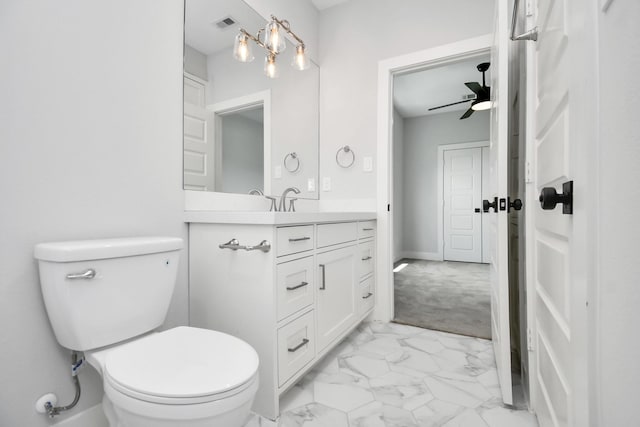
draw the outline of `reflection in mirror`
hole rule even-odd
[[[318,102],[319,70],[315,64],[303,72],[291,67],[291,58],[297,49],[288,39],[285,52],[275,57],[279,76],[275,80],[264,75],[265,49],[253,45],[254,62],[241,63],[233,57],[233,44],[241,27],[251,34],[265,26],[267,21],[241,0],[185,0],[184,157],[184,189],[247,194],[253,188],[278,197],[287,187],[297,187],[303,191],[298,197],[318,198],[317,184],[318,170]],[[262,104],[261,110],[241,108],[242,101],[256,94],[261,94],[270,101]],[[293,169],[284,159],[292,152],[296,154],[299,167]],[[262,125],[263,140],[248,139],[248,133],[259,134],[259,125]],[[254,118],[262,116],[261,122],[247,118],[251,111]],[[235,135],[235,141],[224,139],[230,135]]]
[[[216,114],[216,129],[220,132],[216,132],[216,158],[225,160],[216,166],[215,191],[222,192],[247,194],[253,189],[264,191],[264,120],[263,113],[265,107],[262,104],[235,111]]]

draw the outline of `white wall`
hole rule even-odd
[[[222,122],[222,156],[224,160],[222,168],[222,188],[216,188],[217,191],[246,194],[253,189],[264,190],[264,128],[262,123],[236,113],[221,116]]]
[[[403,170],[404,193],[402,242],[403,242],[402,252],[439,253],[437,234],[438,203],[437,198],[438,191],[437,184],[438,161],[437,156],[439,145],[489,140],[489,111],[476,112],[466,120],[459,120],[464,111],[452,112],[404,119],[404,145]]]
[[[393,245],[393,260],[396,261],[402,258],[403,241],[404,203],[404,173],[403,169],[404,157],[404,120],[394,107],[393,114],[393,132],[392,136],[393,152],[393,203],[394,207],[393,212],[393,234],[394,238]]]
[[[363,157],[371,156],[376,165],[377,65],[380,60],[492,32],[493,8],[494,0],[463,0],[451,1],[429,0],[353,0],[320,12],[320,43],[321,85],[320,110],[320,180],[326,176],[332,179],[332,192],[321,192],[320,199],[376,198],[376,184],[375,173],[362,172]],[[336,165],[335,154],[340,146],[352,146],[357,156],[355,165],[349,169],[343,169]]]
[[[637,328],[640,323],[640,288],[637,281],[640,276],[639,250],[640,232],[637,213],[640,208],[640,129],[637,123],[637,113],[640,109],[640,51],[637,46],[640,35],[637,19],[640,15],[640,2],[614,2],[605,14],[598,7],[599,33],[599,98],[600,117],[596,165],[600,170],[596,187],[584,189],[584,198],[592,199],[596,195],[599,226],[595,231],[598,258],[597,297],[598,304],[594,309],[597,322],[597,338],[593,348],[596,352],[597,368],[597,383],[593,385],[599,396],[599,416],[594,425],[609,426],[633,425],[638,423],[638,386],[640,379],[638,364],[640,357],[640,341]],[[592,95],[586,81],[584,91],[585,99]],[[576,181],[575,186],[586,185]]]
[[[190,46],[185,44],[184,47],[184,71],[191,74],[204,80],[208,80],[207,65],[207,58],[204,54]]]
[[[105,2],[29,0],[9,0],[0,5],[0,36],[4,61],[0,71],[0,142],[0,191],[2,195],[0,263],[0,425],[38,427],[52,424],[44,415],[35,413],[34,403],[40,395],[54,390],[63,404],[70,403],[74,393],[69,373],[69,352],[57,345],[43,306],[33,247],[37,242],[122,236],[163,235],[187,237],[183,221],[182,162],[182,33],[183,11],[181,2],[172,0],[116,0]],[[176,291],[167,325],[187,324],[187,253],[183,253]],[[78,408],[72,411],[72,415],[100,402],[102,394],[101,378],[89,367],[80,374],[83,392]]]

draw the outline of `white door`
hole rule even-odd
[[[551,210],[542,210],[540,204],[530,198],[526,213],[533,223],[530,248],[533,274],[536,331],[533,341],[536,371],[532,377],[534,407],[541,427],[577,425],[571,421],[572,401],[572,366],[575,362],[572,355],[571,301],[572,297],[570,272],[573,220],[573,215],[563,214],[562,204]],[[563,184],[571,179],[569,124],[569,70],[567,18],[565,4],[556,0],[538,0],[538,41],[530,47],[535,50],[529,68],[533,73],[535,90],[531,95],[534,114],[530,139],[532,159],[532,182],[526,190],[536,197],[544,187],[553,187],[561,194]]]
[[[321,351],[332,342],[352,324],[356,313],[355,301],[356,296],[357,250],[354,246],[317,254],[318,271],[317,282],[317,307],[316,311],[317,325],[317,338],[318,345],[317,350]]]
[[[482,244],[482,263],[490,264],[490,256],[489,241],[490,243],[488,221],[489,215],[481,211]],[[489,147],[482,147],[482,181],[481,200],[489,199]]]
[[[183,121],[184,141],[184,190],[214,190],[214,150],[213,113],[205,109],[204,86],[203,84],[184,76],[184,117]]]
[[[494,39],[491,57],[491,96],[492,102],[489,156],[489,200],[498,199],[506,199],[508,192],[508,142],[509,124],[508,119],[509,51],[510,45],[508,28],[509,24],[509,9],[507,0],[498,0],[496,7],[497,16],[495,20]],[[509,311],[508,250],[508,217],[505,205],[503,209],[499,201],[496,213],[493,209],[486,215],[490,235],[489,250],[490,263],[492,338],[500,386],[504,403],[513,405]]]
[[[444,157],[443,180],[444,187],[443,191],[444,201],[443,213],[444,243],[444,260],[482,263],[482,215],[474,210],[481,207],[482,185],[482,147],[477,148],[457,149],[447,150],[443,152]]]

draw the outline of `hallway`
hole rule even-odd
[[[395,314],[394,321],[423,328],[482,338],[491,339],[489,264],[483,264],[445,261],[443,262],[411,259],[403,259],[395,265],[407,264],[407,266],[394,274]]]

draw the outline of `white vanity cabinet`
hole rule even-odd
[[[369,213],[363,220],[353,219],[341,221],[288,224],[266,224],[189,222],[190,326],[213,329],[231,334],[245,340],[255,348],[260,358],[260,386],[252,410],[274,421],[279,415],[279,397],[367,316],[371,313],[375,301],[374,258],[375,221]],[[265,239],[271,246],[269,251],[221,248],[220,244],[228,243],[235,238],[240,246],[256,246]]]

